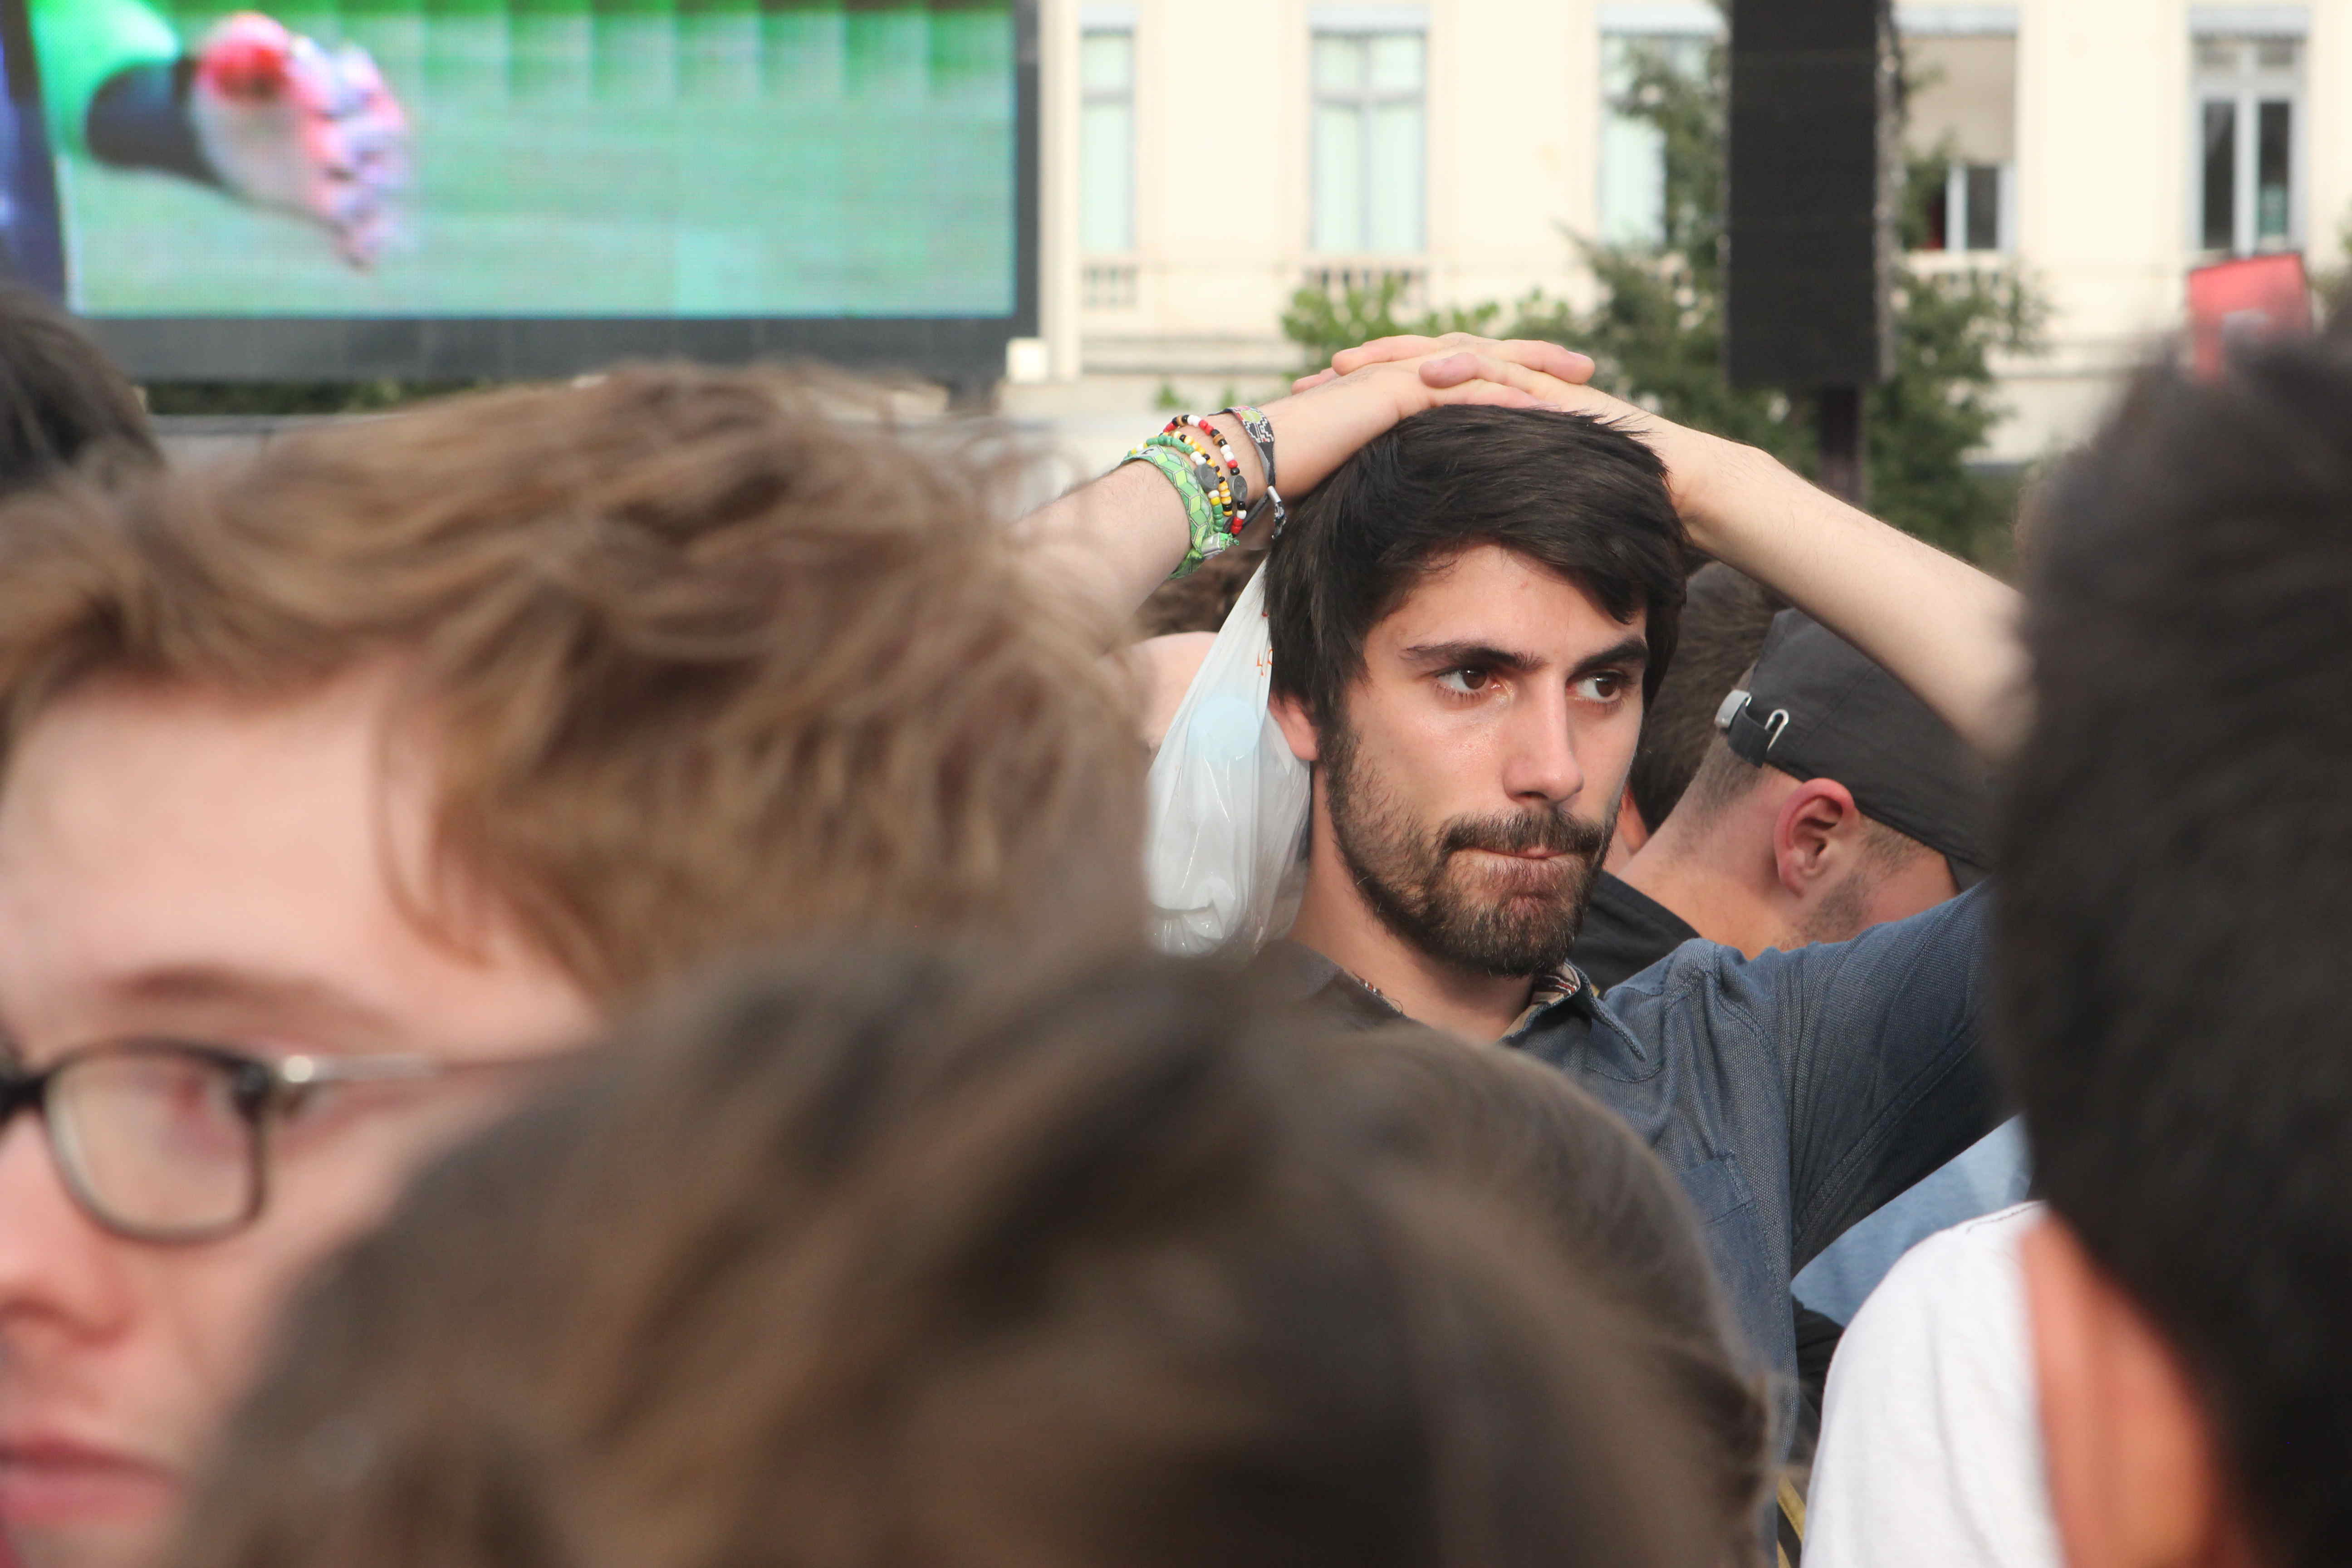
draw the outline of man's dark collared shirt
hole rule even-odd
[[[1700,933],[1677,913],[1605,870],[1597,877],[1571,960],[1603,993],[1664,959],[1685,942],[1699,939]]]
[[[1768,1365],[1792,1383],[1797,1364],[1789,1301],[1790,1277],[1850,1226],[1965,1149],[1995,1124],[1997,1097],[1979,1045],[1981,966],[1990,909],[1984,892],[1972,892],[1909,920],[1875,927],[1851,942],[1764,953],[1751,962],[1729,947],[1693,942],[1603,996],[1572,970],[1536,1003],[1502,1043],[1555,1064],[1625,1118],[1659,1152],[1688,1194],[1738,1322]],[[1261,953],[1259,967],[1276,998],[1370,1026],[1402,1016],[1382,996],[1316,952],[1285,942]]]

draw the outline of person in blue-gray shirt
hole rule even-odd
[[[1688,550],[1693,545],[1776,590],[1893,673],[1982,756],[1997,759],[2025,718],[2010,589],[1821,492],[1765,454],[1675,426],[1580,385],[1591,362],[1549,345],[1399,338],[1342,354],[1324,378],[1266,412],[1285,489],[1301,491],[1265,568],[1275,718],[1314,778],[1304,897],[1289,933],[1257,960],[1279,996],[1373,1021],[1404,1016],[1476,1042],[1499,1042],[1559,1065],[1640,1130],[1683,1181],[1746,1335],[1764,1364],[1788,1379],[1796,1366],[1788,1294],[1793,1272],[1851,1224],[1968,1147],[1995,1122],[1997,1101],[1979,1046],[1984,889],[1847,942],[1757,955],[1696,943],[1603,998],[1568,961],[1639,733],[1645,697],[1671,656]],[[1091,546],[1089,587],[1144,590],[1180,558],[1189,536],[1182,488],[1137,462],[1070,496],[1038,521],[1047,542]],[[1244,490],[1262,491],[1264,447],[1228,429]],[[1444,401],[1525,406],[1427,408]]]

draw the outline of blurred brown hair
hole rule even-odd
[[[1123,929],[1138,910],[1139,761],[1118,691],[1094,658],[1100,636],[1034,592],[983,508],[973,470],[915,452],[885,421],[857,417],[856,387],[777,374],[639,366],[584,386],[517,389],[453,399],[398,417],[284,438],[255,459],[194,474],[161,474],[110,495],[87,487],[0,511],[0,766],[45,705],[77,681],[100,677],[209,687],[263,699],[298,694],[369,660],[404,666],[404,702],[437,765],[438,863],[511,911],[530,937],[593,992],[606,994],[785,934],[888,928]]]
[[[553,1098],[428,1174],[385,1229],[348,1254],[305,1307],[187,1521],[181,1568],[709,1568],[786,1563],[816,1568],[1549,1568],[1563,1563],[1720,1565],[1716,1510],[1623,1312],[1525,1227],[1524,1211],[1429,1163],[1391,1158],[1353,1115],[1331,1115],[1319,1057],[1290,1048],[1296,1024],[1254,1022],[1234,982],[1167,962],[1127,959],[1053,987],[1007,991],[936,960],[873,955],[803,960],[645,1026]]]
[[[1395,1026],[1360,1034],[1328,1035],[1300,1042],[1332,1110],[1384,1152],[1522,1210],[1587,1287],[1620,1310],[1633,1328],[1620,1353],[1637,1359],[1652,1377],[1704,1491],[1687,1504],[1712,1521],[1733,1561],[1754,1550],[1769,1472],[1771,1426],[1762,1373],[1744,1364],[1741,1336],[1723,1300],[1686,1197],[1657,1155],[1624,1122],[1557,1068],[1512,1051],[1466,1048],[1460,1041],[1417,1026]]]
[[[1234,547],[1206,560],[1193,573],[1161,583],[1146,599],[1136,614],[1136,635],[1140,637],[1194,632],[1219,632],[1250,579],[1265,558],[1265,548]]]

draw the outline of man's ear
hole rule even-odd
[[[1604,857],[1604,869],[1615,873],[1642,850],[1652,836],[1652,827],[1644,819],[1629,783],[1622,792],[1612,836]]]
[[[1269,710],[1294,754],[1301,763],[1311,766],[1319,760],[1319,744],[1316,728],[1297,697],[1279,693],[1269,700]]]
[[[1843,870],[1837,852],[1861,821],[1860,815],[1850,791],[1835,780],[1817,778],[1800,782],[1785,798],[1775,821],[1773,846],[1777,879],[1790,894],[1801,900],[1818,889],[1827,878]]]
[[[2230,1513],[2213,1426],[2179,1355],[2133,1300],[2089,1255],[2065,1222],[2051,1215],[2025,1237],[2022,1250],[2046,1469],[2053,1510],[2068,1568],[2167,1568],[2246,1563],[2244,1534]]]

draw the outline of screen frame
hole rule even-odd
[[[985,385],[1003,377],[1007,342],[1039,332],[1041,165],[1039,0],[1011,0],[1014,28],[1014,308],[1009,315],[977,317],[432,317],[371,318],[301,316],[82,317],[100,343],[135,379],[142,381],[320,382],[379,380],[545,379],[585,374],[622,359],[681,357],[715,364],[807,357],[867,371],[906,371],[958,386]]]

